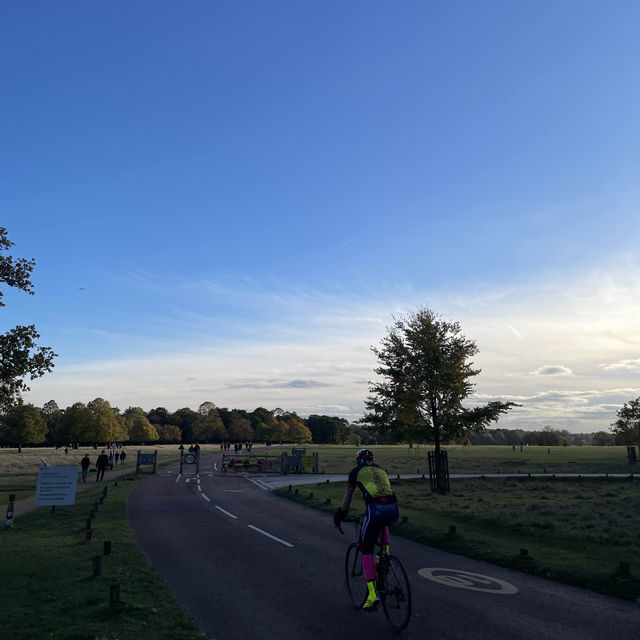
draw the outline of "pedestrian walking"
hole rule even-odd
[[[103,449],[102,452],[98,457],[96,463],[97,474],[96,475],[96,481],[98,482],[104,479],[104,473],[106,469],[109,465],[109,458]]]
[[[91,465],[91,460],[88,454],[85,454],[81,461],[81,466],[82,478],[83,482],[86,482],[90,465]]]

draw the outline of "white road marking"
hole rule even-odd
[[[201,493],[202,492],[202,488],[199,483],[198,481],[198,489]]]
[[[210,500],[203,492],[201,495],[206,501],[210,502]]]
[[[271,534],[252,525],[248,525],[248,527],[284,545],[290,548],[294,548],[294,545],[279,538]]]
[[[176,479],[176,484],[180,479],[181,475],[179,472]]]
[[[230,513],[224,509],[219,506],[216,505],[216,509],[220,510],[222,512],[226,515],[234,519],[238,519],[238,517]]]
[[[271,489],[266,484],[259,480],[245,476],[245,478],[260,488],[264,490],[270,491],[269,490]]]
[[[417,573],[422,577],[431,581],[453,587],[496,594],[497,595],[510,595],[518,593],[518,588],[508,582],[495,578],[481,574],[452,569],[442,568],[422,568]]]

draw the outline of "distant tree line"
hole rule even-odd
[[[77,442],[85,444],[116,442],[176,443],[185,442],[214,443],[229,442],[282,442],[362,445],[399,443],[432,444],[426,441],[403,437],[388,431],[378,432],[340,417],[314,414],[304,418],[293,412],[259,407],[252,411],[217,407],[213,402],[203,402],[196,411],[186,407],[172,412],[161,406],[147,411],[139,407],[130,407],[122,411],[100,397],[86,404],[79,402],[61,410],[53,399],[40,408],[30,404],[17,404],[0,416],[0,444],[32,444],[65,445]],[[554,446],[595,446],[633,444],[638,442],[636,431],[621,428],[593,433],[575,433],[547,426],[541,431],[497,428],[445,439],[446,444]]]
[[[142,442],[173,443],[188,442],[211,443],[252,441],[257,442],[307,442],[337,444],[359,444],[361,439],[347,419],[333,416],[312,415],[304,419],[295,413],[280,409],[270,410],[260,407],[251,412],[240,409],[217,408],[213,402],[203,402],[196,411],[185,407],[172,412],[161,406],[145,412],[141,407],[130,407],[122,411],[100,397],[86,404],[78,402],[62,410],[53,399],[40,408],[30,404],[17,404],[7,410],[0,418],[0,442],[6,444],[36,444],[65,445],[71,443]]]
[[[522,444],[530,446],[603,446],[619,444],[626,444],[619,441],[615,434],[602,431],[594,433],[572,433],[563,429],[555,429],[547,425],[540,431],[527,431],[520,429],[488,429],[481,433],[472,434],[469,439],[469,444],[478,445],[517,445]]]

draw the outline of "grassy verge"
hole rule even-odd
[[[502,473],[526,475],[530,473],[621,474],[640,473],[640,465],[628,465],[626,447],[551,447],[547,453],[548,447],[524,447],[521,452],[519,447],[505,446],[447,446],[450,474],[487,474]],[[372,445],[376,461],[390,473],[428,473],[427,452],[434,447],[399,445]],[[321,470],[327,473],[344,473],[353,466],[355,452],[358,447],[339,445],[306,445],[307,452],[318,451]]]
[[[640,483],[619,480],[571,479],[542,480],[522,478],[510,479],[486,479],[452,480],[451,496],[432,495],[425,480],[393,480],[393,486],[399,498],[403,520],[393,527],[395,534],[438,548],[626,599],[637,599],[640,594]],[[318,485],[278,490],[278,494],[309,506],[333,512],[344,494],[345,483],[326,483]],[[620,562],[628,563],[629,575],[620,570]],[[354,502],[354,513],[360,506]]]
[[[3,628],[13,640],[30,640],[35,637],[86,640],[136,640],[143,638],[182,640],[194,640],[201,637],[194,624],[181,610],[162,581],[152,570],[145,556],[136,548],[126,515],[126,499],[137,482],[123,477],[116,482],[105,483],[109,492],[92,520],[92,541],[87,541],[86,522],[94,505],[103,494],[104,485],[78,493],[75,506],[57,507],[54,514],[48,506],[38,509],[17,519],[11,529],[0,529],[0,601],[2,605]],[[120,584],[121,606],[111,608],[110,603],[110,588],[112,584]],[[101,556],[102,574],[93,578],[93,559]],[[111,554],[103,556],[104,540],[111,540]]]

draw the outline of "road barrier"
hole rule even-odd
[[[254,473],[269,473],[282,474],[310,472],[319,473],[319,461],[317,452],[307,455],[306,450],[293,448],[291,454],[284,452],[279,455],[259,454],[249,454],[241,455],[223,454],[222,461],[221,473],[233,472]]]

